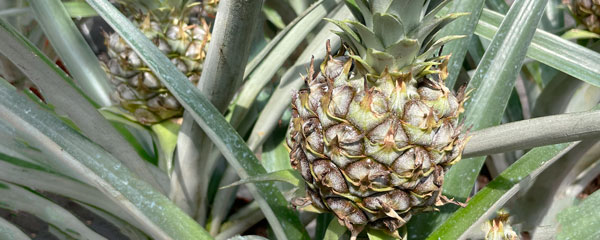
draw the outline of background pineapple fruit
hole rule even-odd
[[[397,229],[404,225],[414,213],[433,210],[444,198],[440,195],[444,174],[450,166],[460,160],[466,140],[457,121],[465,98],[463,89],[456,96],[444,84],[449,56],[435,56],[442,44],[459,36],[444,37],[436,41],[434,35],[445,24],[462,14],[454,14],[439,18],[434,16],[442,6],[429,11],[425,0],[356,0],[358,8],[354,15],[358,21],[342,21],[330,20],[342,29],[338,34],[346,45],[333,57],[327,44],[328,58],[320,65],[320,71],[316,76],[312,63],[305,81],[309,87],[294,93],[292,103],[292,118],[289,126],[287,144],[291,150],[290,155],[292,166],[300,172],[307,185],[307,197],[295,200],[294,205],[309,204],[320,210],[333,212],[341,223],[350,229],[354,238],[366,227],[381,229],[397,236]]]
[[[201,2],[179,1],[164,1],[165,7],[158,4],[151,5],[144,1],[134,3],[127,1],[121,4],[123,10],[133,23],[168,57],[177,68],[187,76],[189,80],[196,84],[200,78],[203,63],[206,53],[205,49],[210,38],[209,27],[203,16],[207,15]],[[182,114],[183,108],[174,97],[122,38],[117,33],[105,34],[108,56],[104,58],[105,69],[109,74],[115,87],[113,99],[119,102],[122,107],[132,113],[140,123],[150,125]]]
[[[572,12],[577,21],[586,27],[590,31],[595,33],[600,34],[600,0],[565,0]]]

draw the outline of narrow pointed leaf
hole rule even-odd
[[[477,68],[467,88],[474,91],[465,106],[465,125],[473,131],[493,126],[499,124],[501,120],[516,79],[525,56],[524,49],[528,48],[547,1],[543,0],[524,0],[515,2],[502,22],[497,33],[489,46]],[[443,194],[458,201],[465,201],[469,195],[479,172],[483,164],[485,157],[470,159],[463,159],[451,168],[445,176]],[[431,213],[422,217],[416,218],[409,223],[409,235],[421,236],[425,235],[448,217],[453,212],[458,208],[452,205],[445,205],[440,213]]]
[[[297,171],[289,169],[287,170],[282,170],[268,173],[260,176],[252,177],[247,178],[236,182],[232,184],[220,188],[222,189],[240,185],[248,183],[253,183],[269,181],[275,181],[286,182],[295,186],[299,186],[302,182],[302,178]]]
[[[515,194],[517,191],[526,186],[519,184],[534,178],[546,168],[577,144],[575,143],[564,143],[562,144],[552,145],[533,149],[522,157],[475,195],[468,203],[466,207],[458,210],[443,224],[426,239],[430,240],[439,239],[459,239],[465,231],[472,227],[479,227],[478,220],[482,221],[491,215]]]
[[[330,222],[325,233],[323,240],[338,240],[347,232],[347,228],[344,226],[339,224],[338,220],[339,219],[335,218],[330,221]]]
[[[480,156],[517,150],[523,150],[535,147],[559,143],[598,138],[600,137],[600,110],[556,115],[508,123],[474,132],[463,153],[463,157],[469,157]]]
[[[86,226],[83,222],[73,215],[68,211],[56,204],[23,188],[4,181],[0,181],[0,208],[4,208],[15,211],[23,211],[32,214],[59,229],[71,238],[80,239],[98,239],[96,240],[106,239]]]
[[[499,124],[520,68],[525,57],[524,49],[528,48],[547,1],[541,0],[526,0],[515,2],[512,6],[487,50],[467,88],[475,90],[472,97],[466,104],[465,119],[465,125],[473,131]],[[484,158],[465,159],[451,168],[445,178],[445,184],[444,193],[460,201],[465,200],[470,192],[475,179],[483,163]]]
[[[37,1],[29,1],[34,13],[45,34],[54,48],[78,86],[94,101],[101,106],[108,106],[112,105],[110,94],[112,91],[106,74],[100,66],[99,61],[71,19],[66,9],[62,4],[60,0],[55,0]]]
[[[273,77],[297,47],[304,39],[306,35],[312,31],[317,24],[322,22],[322,18],[334,9],[342,1],[338,0],[321,0],[309,8],[305,12],[286,27],[282,32],[283,34],[277,36],[270,42],[266,52],[258,55],[266,55],[261,59],[255,59],[249,64],[255,64],[256,68],[246,69],[247,80],[244,87],[237,98],[235,108],[231,117],[231,122],[232,126],[237,127],[245,117],[261,90]]]
[[[48,112],[18,93],[6,80],[0,79],[0,110],[0,118],[6,123],[17,130],[27,141],[39,148],[45,153],[53,157],[55,163],[69,168],[92,184],[138,220],[152,230],[149,234],[158,239],[210,239],[209,235],[194,221],[173,204],[170,200],[143,181],[130,171],[119,161],[102,148],[71,128],[54,115]]]
[[[445,45],[442,52],[443,55],[452,54],[448,64],[448,71],[449,75],[446,79],[446,85],[452,90],[458,76],[465,56],[476,26],[482,11],[483,7],[485,1],[477,0],[454,0],[449,8],[450,12],[455,13],[464,12],[468,12],[471,14],[455,20],[444,28],[440,34],[443,36],[452,35],[465,35],[465,38],[453,41]]]
[[[154,178],[154,173],[150,170],[154,167],[143,160],[110,122],[103,118],[97,110],[98,105],[84,94],[64,72],[49,59],[37,48],[9,24],[0,19],[0,52],[18,66],[25,75],[39,87],[47,101],[59,111],[67,115],[90,139],[99,144],[113,154],[140,177],[156,188],[162,190],[164,185],[159,182],[162,178]]]
[[[573,239],[596,239],[600,237],[600,211],[598,211],[598,207],[600,204],[600,191],[597,191],[584,200],[577,206],[573,206],[562,211],[558,216],[558,220],[560,224],[558,234],[555,238],[560,240]]]
[[[134,26],[106,0],[88,0],[89,4],[124,38],[174,95],[196,121],[242,178],[259,175],[266,173],[256,157],[243,140],[227,122],[220,112],[210,102],[205,96],[201,94],[183,74],[177,70],[163,54]],[[294,211],[287,207],[288,203],[280,192],[271,183],[261,183],[248,186],[250,191],[259,203],[272,228],[276,229],[275,233],[284,233],[285,235],[277,237],[285,240],[285,238],[296,239],[308,236],[298,217]]]
[[[29,240],[30,238],[17,227],[3,218],[0,217],[0,238],[4,239],[21,240]],[[2,187],[1,185],[0,188]]]
[[[592,51],[584,47],[542,30],[537,30],[535,35],[527,52],[527,56],[565,73],[582,80],[595,86],[600,86],[600,53]],[[504,16],[496,12],[486,9],[482,13],[480,21],[474,33],[487,39],[491,39],[497,31]]]

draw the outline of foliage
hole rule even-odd
[[[11,216],[24,211],[45,223],[44,233],[62,239],[106,239],[110,236],[95,226],[103,223],[117,230],[124,239],[346,239],[352,235],[334,215],[309,207],[299,210],[291,207],[295,197],[306,195],[303,177],[291,168],[286,141],[292,90],[302,89],[311,62],[320,63],[326,58],[326,41],[334,54],[342,45],[335,23],[352,17],[366,2],[381,6],[393,0],[278,0],[248,1],[142,0],[138,1],[78,0],[0,0],[0,191],[0,239],[30,239],[32,231]],[[465,105],[463,122],[470,136],[461,161],[446,173],[442,192],[449,203],[436,211],[416,214],[396,235],[411,239],[484,239],[487,233],[481,228],[500,209],[506,209],[504,222],[519,234],[527,232],[535,238],[590,239],[600,237],[599,192],[592,193],[589,186],[600,173],[600,38],[593,28],[600,18],[592,18],[560,0],[483,1],[463,0],[429,0],[425,9],[435,9],[437,16],[462,16],[428,40],[444,42],[447,36],[466,36],[445,45],[439,53],[449,55],[447,87],[457,92],[464,85],[471,99]],[[142,124],[110,101],[114,89],[99,60],[105,53],[103,31],[116,32],[147,67],[185,109],[184,116],[151,125]],[[156,13],[188,4],[202,4],[201,15],[212,33],[196,86],[173,63],[124,13],[115,8],[115,1]],[[372,229],[362,232],[358,238],[391,239],[391,235]],[[81,214],[102,220],[89,224]],[[250,228],[261,230],[240,236]]]

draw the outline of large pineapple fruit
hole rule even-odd
[[[410,219],[414,213],[434,210],[437,203],[447,200],[440,195],[444,174],[450,166],[460,160],[466,140],[457,121],[465,98],[462,89],[456,96],[444,84],[449,56],[437,56],[441,46],[446,42],[460,36],[453,36],[436,39],[435,35],[442,26],[462,14],[453,14],[440,18],[434,16],[447,1],[429,11],[425,0],[355,0],[358,7],[355,16],[358,21],[344,21],[328,20],[339,26],[342,31],[338,33],[345,46],[334,56],[327,44],[328,58],[320,65],[320,72],[315,74],[312,63],[305,80],[309,88],[294,93],[292,103],[292,114],[287,142],[292,166],[300,172],[306,183],[307,197],[293,200],[294,204],[333,212],[341,223],[351,230],[354,237],[366,227],[381,229],[393,234]]]
[[[122,8],[129,18],[172,62],[177,68],[187,76],[190,81],[196,84],[200,78],[203,63],[206,53],[205,49],[210,37],[209,28],[203,17],[205,13],[201,2],[179,1],[176,5],[171,1],[164,1],[165,6],[142,6],[134,1],[125,1]],[[184,110],[175,98],[151,71],[127,43],[116,33],[106,34],[106,42],[108,57],[104,59],[105,66],[115,87],[113,99],[132,114],[140,123],[148,125],[181,115]]]
[[[590,31],[595,33],[600,34],[600,0],[564,0],[569,2],[569,7],[577,21],[584,26]]]

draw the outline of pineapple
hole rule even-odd
[[[577,21],[587,28],[590,31],[595,33],[600,34],[600,0],[565,0],[572,12]]]
[[[201,2],[190,3],[183,1],[166,1],[165,7],[160,5],[151,7],[143,4],[149,1],[134,2],[136,1],[127,1],[122,4],[125,13],[129,15],[130,20],[168,57],[177,68],[187,76],[189,80],[195,84],[199,81],[206,52],[206,47],[210,38],[209,27],[204,18],[206,13]],[[132,114],[138,122],[147,125],[155,124],[161,121],[182,115],[183,108],[175,98],[143,62],[139,57],[117,33],[104,34],[108,55],[103,60],[105,69],[110,76],[111,80],[115,87],[115,91],[112,96],[115,101]]]
[[[493,219],[485,222],[482,229],[485,233],[485,240],[516,240],[520,239],[518,234],[515,232],[511,226],[509,219],[510,216],[508,212],[504,210],[497,211],[497,216]]]
[[[343,47],[333,56],[327,43],[328,58],[320,65],[320,72],[316,74],[312,62],[305,80],[308,87],[293,94],[292,105],[292,118],[289,125],[287,143],[293,168],[299,171],[306,184],[306,197],[294,199],[293,204],[334,213],[341,224],[351,230],[354,239],[365,227],[383,230],[397,237],[397,229],[403,226],[415,213],[435,210],[435,206],[449,201],[440,194],[444,175],[450,166],[459,161],[467,139],[458,122],[465,96],[463,87],[456,95],[443,84],[448,74],[447,67],[449,56],[436,56],[443,44],[460,36],[450,36],[435,40],[435,34],[441,27],[462,14],[453,14],[440,18],[434,16],[448,1],[443,2],[428,12],[426,0],[355,0],[359,10],[354,11],[357,21],[343,21],[329,20],[337,25],[343,31],[337,32],[343,41]]]

